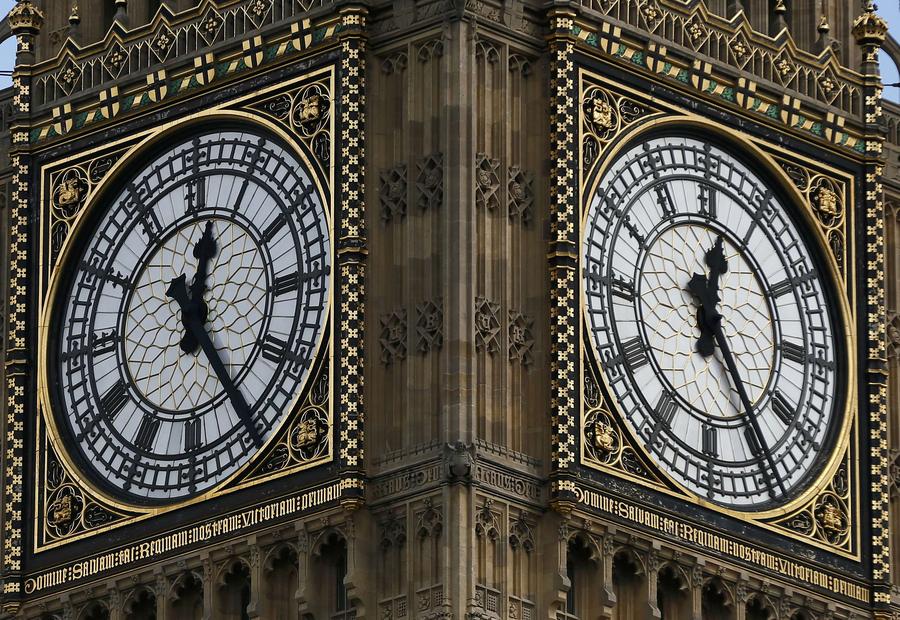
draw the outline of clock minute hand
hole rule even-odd
[[[262,438],[253,422],[250,408],[241,392],[233,382],[218,352],[197,313],[197,306],[191,303],[186,286],[186,278],[183,274],[171,280],[167,292],[167,296],[175,300],[181,308],[183,325],[186,331],[200,346],[209,361],[212,368],[223,387],[236,412],[248,431],[254,443],[259,448],[262,444]]]
[[[767,444],[765,440],[754,409],[747,394],[745,387],[721,325],[720,320],[714,329],[714,336],[732,380],[752,429],[759,443],[759,448],[767,462],[769,468],[762,468],[769,488],[773,488],[772,480],[769,474],[770,471],[783,495],[787,494],[782,478],[779,476]]]

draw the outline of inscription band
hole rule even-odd
[[[870,603],[870,592],[867,587],[732,539],[634,504],[575,485],[576,498],[582,505],[663,533],[668,537],[747,562],[779,574],[863,603]]]
[[[44,590],[54,588],[139,561],[157,557],[199,543],[208,542],[218,537],[255,526],[259,526],[290,515],[302,512],[340,498],[340,483],[334,483],[327,486],[304,492],[230,515],[198,524],[142,542],[129,545],[57,568],[26,579],[25,584],[25,593],[30,594]]]

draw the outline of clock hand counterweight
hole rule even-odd
[[[215,241],[212,235],[212,222],[208,222],[204,232],[194,249],[194,255],[198,260],[198,270],[193,279],[189,293],[184,274],[172,279],[166,292],[167,296],[178,303],[185,332],[181,342],[181,348],[186,353],[195,353],[198,345],[205,355],[237,414],[247,429],[254,444],[258,447],[262,445],[262,438],[253,421],[250,408],[245,398],[232,379],[205,327],[208,310],[205,302],[202,297],[206,289],[206,280],[208,276],[207,263],[214,257],[217,250]]]
[[[694,273],[686,289],[699,300],[697,314],[698,324],[701,333],[696,346],[697,352],[707,358],[714,353],[715,346],[719,347],[733,385],[738,394],[745,414],[758,443],[759,448],[767,462],[768,468],[762,468],[768,487],[773,491],[772,475],[783,495],[787,493],[783,481],[779,475],[758,421],[755,410],[750,400],[722,327],[722,316],[717,309],[717,305],[720,300],[718,292],[718,278],[727,272],[727,260],[724,253],[723,238],[720,234],[711,250],[706,252],[705,261],[709,271],[709,275]]]

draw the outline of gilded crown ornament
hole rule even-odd
[[[883,44],[887,35],[888,27],[887,23],[883,18],[876,14],[877,7],[872,0],[867,0],[863,14],[858,17],[854,20],[852,31],[854,37],[859,45],[875,45],[879,46]]]
[[[11,29],[14,34],[36,34],[40,29],[44,21],[44,15],[40,9],[29,1],[25,0],[16,4],[7,17]]]

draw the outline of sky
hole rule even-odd
[[[900,40],[900,0],[882,0],[878,4],[879,12],[888,22],[894,38]],[[11,37],[0,45],[0,70],[12,70],[15,59],[15,40]],[[900,73],[887,56],[882,53],[881,65],[883,81],[887,84],[900,82]],[[885,97],[900,104],[900,87],[885,88]],[[6,16],[14,5],[15,0],[0,0],[0,16]],[[0,76],[0,89],[5,88],[11,85],[11,79],[6,76]]]

